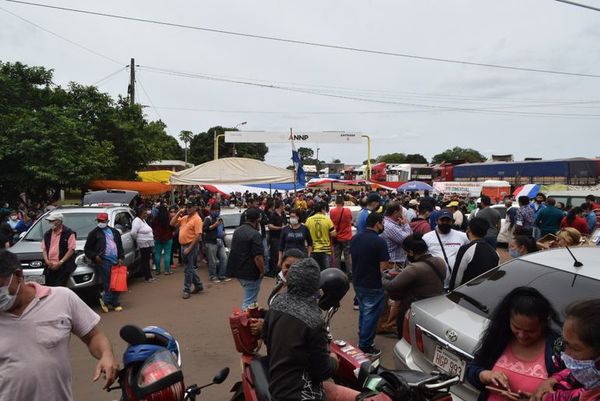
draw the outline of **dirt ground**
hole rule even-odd
[[[209,383],[217,372],[225,366],[230,367],[231,372],[225,383],[207,388],[198,399],[212,401],[223,401],[231,399],[230,389],[240,378],[240,355],[235,349],[228,322],[228,317],[235,307],[240,307],[242,299],[242,289],[238,282],[208,284],[206,266],[202,265],[198,271],[205,285],[205,291],[186,300],[181,299],[181,291],[183,283],[183,267],[176,268],[171,276],[160,275],[155,283],[146,283],[141,279],[135,279],[130,285],[130,291],[122,295],[121,301],[125,311],[102,314],[100,328],[106,334],[113,345],[116,358],[122,366],[121,358],[126,345],[119,337],[119,329],[126,324],[135,324],[139,326],[156,325],[164,327],[172,333],[179,342],[182,352],[183,369],[186,385]],[[92,382],[95,363],[83,343],[74,338],[71,344],[71,357],[74,399],[78,401],[104,401],[119,400],[120,392],[104,392],[100,384]],[[331,327],[334,338],[357,343],[357,327],[358,312],[352,309],[352,288],[344,299],[340,309],[334,318]],[[393,368],[392,349],[397,340],[394,336],[377,336],[376,344],[382,351],[382,364]],[[273,279],[265,277],[260,290],[260,304],[264,305],[274,283]],[[503,262],[508,259],[506,250],[499,250]],[[96,312],[101,313],[96,306]]]

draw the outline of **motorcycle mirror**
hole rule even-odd
[[[132,325],[124,325],[120,330],[119,334],[122,339],[129,344],[134,345],[144,344],[146,341],[146,336],[142,329],[136,326]]]
[[[230,371],[229,367],[224,367],[213,379],[213,383],[216,384],[220,384],[224,382],[228,376]]]

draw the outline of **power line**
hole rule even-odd
[[[154,104],[140,79],[140,75],[139,72],[136,79],[136,83],[139,83],[140,86],[151,106],[161,121],[164,123],[164,121],[161,116]],[[165,124],[168,134],[172,136],[170,131],[167,125]]]
[[[93,83],[92,86],[96,86],[103,82],[108,80],[112,78],[118,74],[119,73],[123,71],[127,68],[127,66],[123,66],[125,67],[122,67],[101,79]]]
[[[4,8],[0,6],[0,10],[1,10],[29,24],[37,28],[58,38],[82,49],[95,55],[117,64],[121,65],[124,64],[113,58],[103,54],[83,45],[65,37],[49,30],[39,25]]]
[[[591,6],[566,0],[556,0],[556,1],[572,5],[584,8],[590,9],[596,11],[600,11],[600,8],[598,8]]]
[[[411,54],[377,50],[307,41],[299,40],[263,35],[246,33],[170,22],[92,11],[17,0],[4,0],[12,3],[90,15],[159,25],[214,33],[226,35],[302,45],[363,53],[430,61],[444,63],[465,65],[481,67],[559,75],[595,78],[600,78],[600,75],[536,68],[522,67],[488,63],[482,63],[464,60],[435,57],[422,56]]]
[[[431,111],[456,111],[465,112],[510,115],[532,116],[578,118],[598,118],[600,115],[594,114],[570,113],[525,112],[504,110],[488,109],[481,109],[469,107],[458,107],[395,101],[368,98],[346,95],[327,93],[306,89],[282,86],[273,84],[268,84],[252,82],[235,79],[222,78],[200,74],[186,73],[154,67],[144,66],[140,66],[140,68],[153,72],[169,75],[223,82],[287,91],[351,100],[416,107],[428,110],[412,110],[404,112]]]

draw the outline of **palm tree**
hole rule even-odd
[[[179,138],[184,144],[185,145],[184,158],[185,163],[187,164],[187,159],[188,145],[191,141],[193,137],[193,133],[190,131],[184,130],[180,132]]]

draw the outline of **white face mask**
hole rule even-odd
[[[103,229],[107,227],[107,223],[104,222],[100,222],[96,225],[100,228]]]
[[[285,277],[283,273],[283,271],[280,271],[278,274],[279,279],[283,282],[285,283],[286,281]]]
[[[298,220],[297,218],[290,218],[289,221],[291,225],[297,225],[299,221]]]
[[[11,215],[10,218],[12,221],[16,221],[18,218],[18,216],[16,215]]]
[[[0,287],[0,312],[6,312],[12,308],[16,300],[17,295],[20,289],[20,283],[15,294],[11,295],[9,292],[9,288],[12,282],[13,275],[11,275],[9,282],[6,286]]]
[[[50,224],[52,229],[55,229],[59,227],[60,223],[61,222],[53,221],[55,222],[51,222],[51,224]]]

